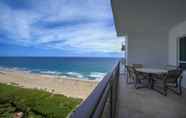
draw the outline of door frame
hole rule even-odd
[[[186,37],[186,33],[185,35],[183,35],[177,38],[177,46],[176,50],[177,54],[177,63],[176,61],[177,66],[180,66],[180,62],[185,63],[186,63],[186,61],[181,61],[180,58],[180,43],[179,43],[181,38]]]

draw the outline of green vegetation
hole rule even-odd
[[[13,114],[15,114],[15,112],[23,112],[24,114],[24,118],[65,118],[79,103],[80,105],[81,100],[79,99],[72,98],[61,95],[57,95],[40,90],[31,89],[27,89],[11,85],[0,84],[0,117],[7,118],[12,118]]]

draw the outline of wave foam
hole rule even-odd
[[[81,78],[85,77],[83,75],[77,72],[67,72],[66,75],[73,77]]]
[[[30,72],[30,70],[26,68],[20,67],[4,67],[0,66],[0,70],[13,71],[23,71]]]
[[[45,74],[54,75],[60,75],[62,73],[55,71],[40,71],[41,74]]]
[[[97,72],[91,72],[89,76],[87,77],[97,80],[102,80],[103,78],[106,74],[107,73]]]
[[[1,67],[0,65],[0,71],[1,69],[3,70],[7,70],[5,69],[10,70],[14,70],[27,71],[32,73],[36,73],[44,75],[60,76],[69,77],[70,77],[86,80],[94,80],[101,81],[104,77],[106,74],[107,73],[99,72],[90,72],[89,74],[85,74],[85,75],[81,73],[75,72],[67,72],[65,73],[57,71],[49,71],[51,70],[46,71],[37,69],[30,70],[25,68],[19,68],[15,67],[9,68]]]

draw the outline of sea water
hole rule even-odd
[[[106,73],[111,71],[114,65],[119,59],[120,58],[110,58],[102,57],[104,58],[98,57],[72,57],[0,57],[0,67],[3,68],[13,68],[20,69],[32,72],[33,73],[39,73],[43,74],[64,76],[75,77],[82,79],[87,79],[92,80],[99,79],[99,80],[103,78],[104,77]]]

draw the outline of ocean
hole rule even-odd
[[[80,79],[87,79],[92,80],[99,79],[99,80],[103,78],[107,72],[110,72],[115,63],[120,59],[118,58],[100,58],[90,57],[0,57],[0,68],[15,69],[23,70],[25,71],[29,71],[32,73],[37,73],[51,75],[67,76],[72,77],[76,77]]]

